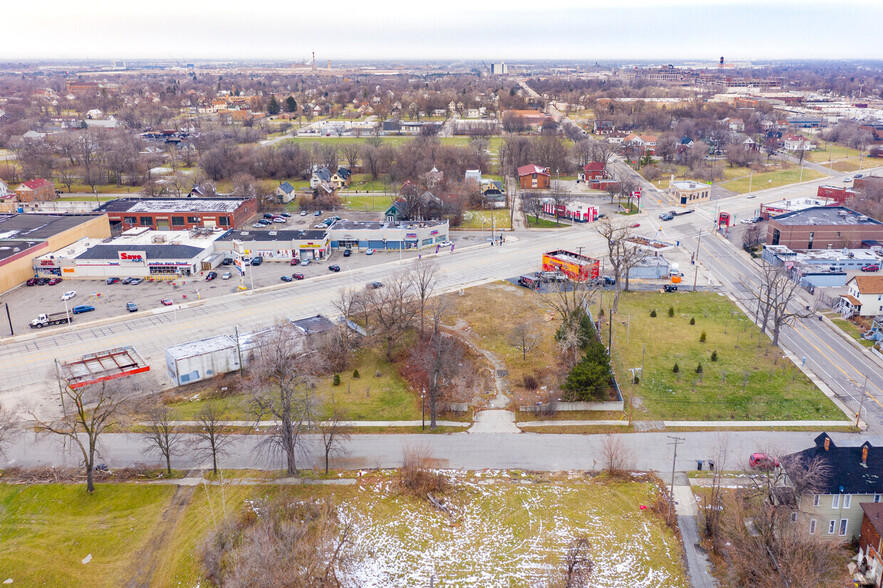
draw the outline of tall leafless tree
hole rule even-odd
[[[526,354],[537,346],[540,342],[539,329],[538,325],[529,323],[519,323],[513,327],[510,333],[509,340],[510,344],[518,350],[522,352],[523,360],[526,360]]]
[[[633,236],[631,227],[627,224],[615,224],[608,216],[596,223],[596,229],[604,239],[607,246],[609,263],[613,271],[614,285],[614,297],[612,308],[613,313],[618,312],[618,304],[620,295],[623,289],[628,290],[629,282],[629,274],[631,269],[647,258],[648,251],[629,239]]]
[[[766,332],[767,327],[771,328],[773,339],[773,345],[777,345],[782,327],[791,324],[798,318],[808,318],[814,315],[814,309],[800,304],[798,297],[800,287],[798,281],[792,280],[784,266],[776,266],[764,261],[761,265],[760,283],[758,288],[751,290],[758,306],[758,310],[761,320],[761,331]]]
[[[415,294],[419,305],[420,333],[422,337],[424,332],[426,303],[432,295],[437,282],[437,277],[438,267],[436,263],[430,260],[419,259],[414,265],[408,275],[410,280],[412,290]]]
[[[249,368],[252,390],[252,408],[256,421],[270,415],[276,422],[261,442],[261,446],[272,453],[281,453],[286,461],[286,470],[289,475],[297,475],[297,456],[301,449],[302,435],[312,424],[315,419],[319,403],[313,390],[310,365],[306,362],[308,355],[301,352],[302,338],[298,336],[291,325],[280,324],[269,332],[258,347]]]
[[[148,443],[147,452],[152,453],[159,453],[165,461],[168,475],[172,475],[171,458],[183,440],[183,435],[181,429],[172,418],[172,412],[166,405],[158,404],[150,409],[146,426],[145,437]]]
[[[565,555],[564,560],[565,567],[564,572],[564,583],[565,588],[578,588],[589,585],[590,580],[594,567],[594,563],[591,558],[591,544],[586,535],[580,535],[569,542]]]
[[[0,457],[5,457],[5,447],[12,439],[18,429],[18,423],[12,412],[0,404]]]
[[[218,458],[228,452],[234,439],[231,434],[232,430],[223,419],[220,410],[213,404],[209,404],[194,416],[197,423],[197,429],[194,434],[192,442],[195,457],[200,460],[206,459],[210,457],[212,461],[213,473],[218,474]]]
[[[430,428],[435,431],[437,424],[438,404],[445,381],[457,374],[462,357],[462,351],[456,340],[442,331],[442,322],[448,309],[445,299],[437,299],[432,310],[431,332],[421,345],[413,350],[412,357],[421,366],[426,375],[426,396],[429,400],[430,416]]]
[[[326,415],[321,420],[318,425],[322,440],[324,455],[325,474],[327,475],[329,471],[329,460],[332,455],[340,455],[346,452],[345,444],[350,438],[351,427],[347,426],[345,412],[337,403],[332,403],[327,409]]]
[[[410,326],[416,312],[417,307],[415,303],[410,280],[406,274],[397,274],[383,287],[374,291],[370,300],[375,332],[386,340],[386,355],[388,360],[392,360],[393,342]]]
[[[64,383],[60,385],[64,415],[55,419],[44,419],[37,416],[33,411],[28,411],[37,433],[46,433],[58,435],[63,438],[64,444],[80,449],[87,478],[87,492],[94,492],[94,472],[96,456],[100,456],[99,449],[99,441],[106,430],[119,422],[122,412],[122,406],[132,388],[130,382],[113,380],[76,388],[72,388]]]

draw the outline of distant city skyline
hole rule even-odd
[[[309,60],[315,50],[317,61],[395,59],[512,61],[532,59],[573,59],[580,60],[639,59],[715,61],[722,54],[729,61],[784,59],[881,59],[878,28],[883,14],[883,3],[876,0],[849,0],[835,4],[816,0],[767,2],[755,1],[618,0],[614,2],[562,0],[552,7],[516,0],[495,7],[457,0],[432,5],[372,5],[346,0],[329,5],[325,11],[305,10],[301,3],[247,5],[226,0],[198,4],[160,0],[129,5],[108,0],[92,0],[86,5],[65,0],[46,0],[42,2],[16,3],[4,8],[4,41],[0,61],[38,59],[249,59],[295,61]]]

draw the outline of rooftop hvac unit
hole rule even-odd
[[[154,243],[165,243],[166,239],[167,238],[163,235],[159,234],[151,236],[151,242]]]
[[[858,217],[858,222],[867,222],[869,219],[870,218],[864,215],[862,215]]]
[[[843,217],[844,217],[848,216],[848,212],[843,210],[839,210],[841,211],[838,211],[838,216]]]

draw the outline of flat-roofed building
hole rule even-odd
[[[258,212],[258,203],[256,198],[196,198],[162,199],[143,198],[114,200],[103,204],[98,210],[107,214],[112,227],[122,230],[138,227],[160,230],[182,230],[194,228],[211,228],[230,229],[242,227],[247,220]]]
[[[842,206],[831,206],[827,207],[814,207],[775,216],[769,218],[766,245],[784,245],[792,249],[830,249],[857,248],[862,246],[862,242],[868,240],[883,241],[883,224],[879,221]]]

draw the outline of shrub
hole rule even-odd
[[[638,375],[634,376],[633,382],[636,386],[637,385],[640,383],[640,379]]]
[[[358,369],[354,369],[352,376],[353,379],[359,379],[360,377],[360,375]]]
[[[675,312],[673,307],[671,305],[668,310],[668,316],[670,317],[674,317]]]
[[[341,382],[341,379],[339,374],[335,373],[333,377],[333,385],[335,386],[339,386]]]
[[[697,365],[697,367],[695,371],[698,374],[702,374],[703,372],[703,368],[701,362]]]
[[[428,445],[405,446],[403,466],[400,470],[398,482],[401,494],[424,497],[429,493],[437,493],[444,492],[448,487],[448,480],[440,473],[431,471],[430,468],[434,459],[432,452]]]
[[[702,331],[701,336],[700,334],[699,342],[703,342],[702,343],[706,342],[707,336],[705,331]]]
[[[539,387],[539,383],[537,379],[534,375],[530,374],[526,374],[523,378],[523,385],[527,390],[531,391],[535,391]]]
[[[689,324],[691,325],[695,325],[695,318],[693,317],[691,317],[690,322]]]
[[[568,399],[585,401],[603,398],[612,378],[612,371],[609,357],[603,345],[597,341],[593,341],[588,347],[584,356],[569,372],[562,387],[567,393]]]
[[[680,369],[678,363],[676,362],[673,367],[672,369],[673,373],[678,373]]]
[[[714,350],[711,355],[711,358],[710,358],[712,362],[716,362],[718,358],[718,354],[717,354],[716,350]]]
[[[650,313],[650,317],[656,317],[657,315],[656,311],[654,308]]]

